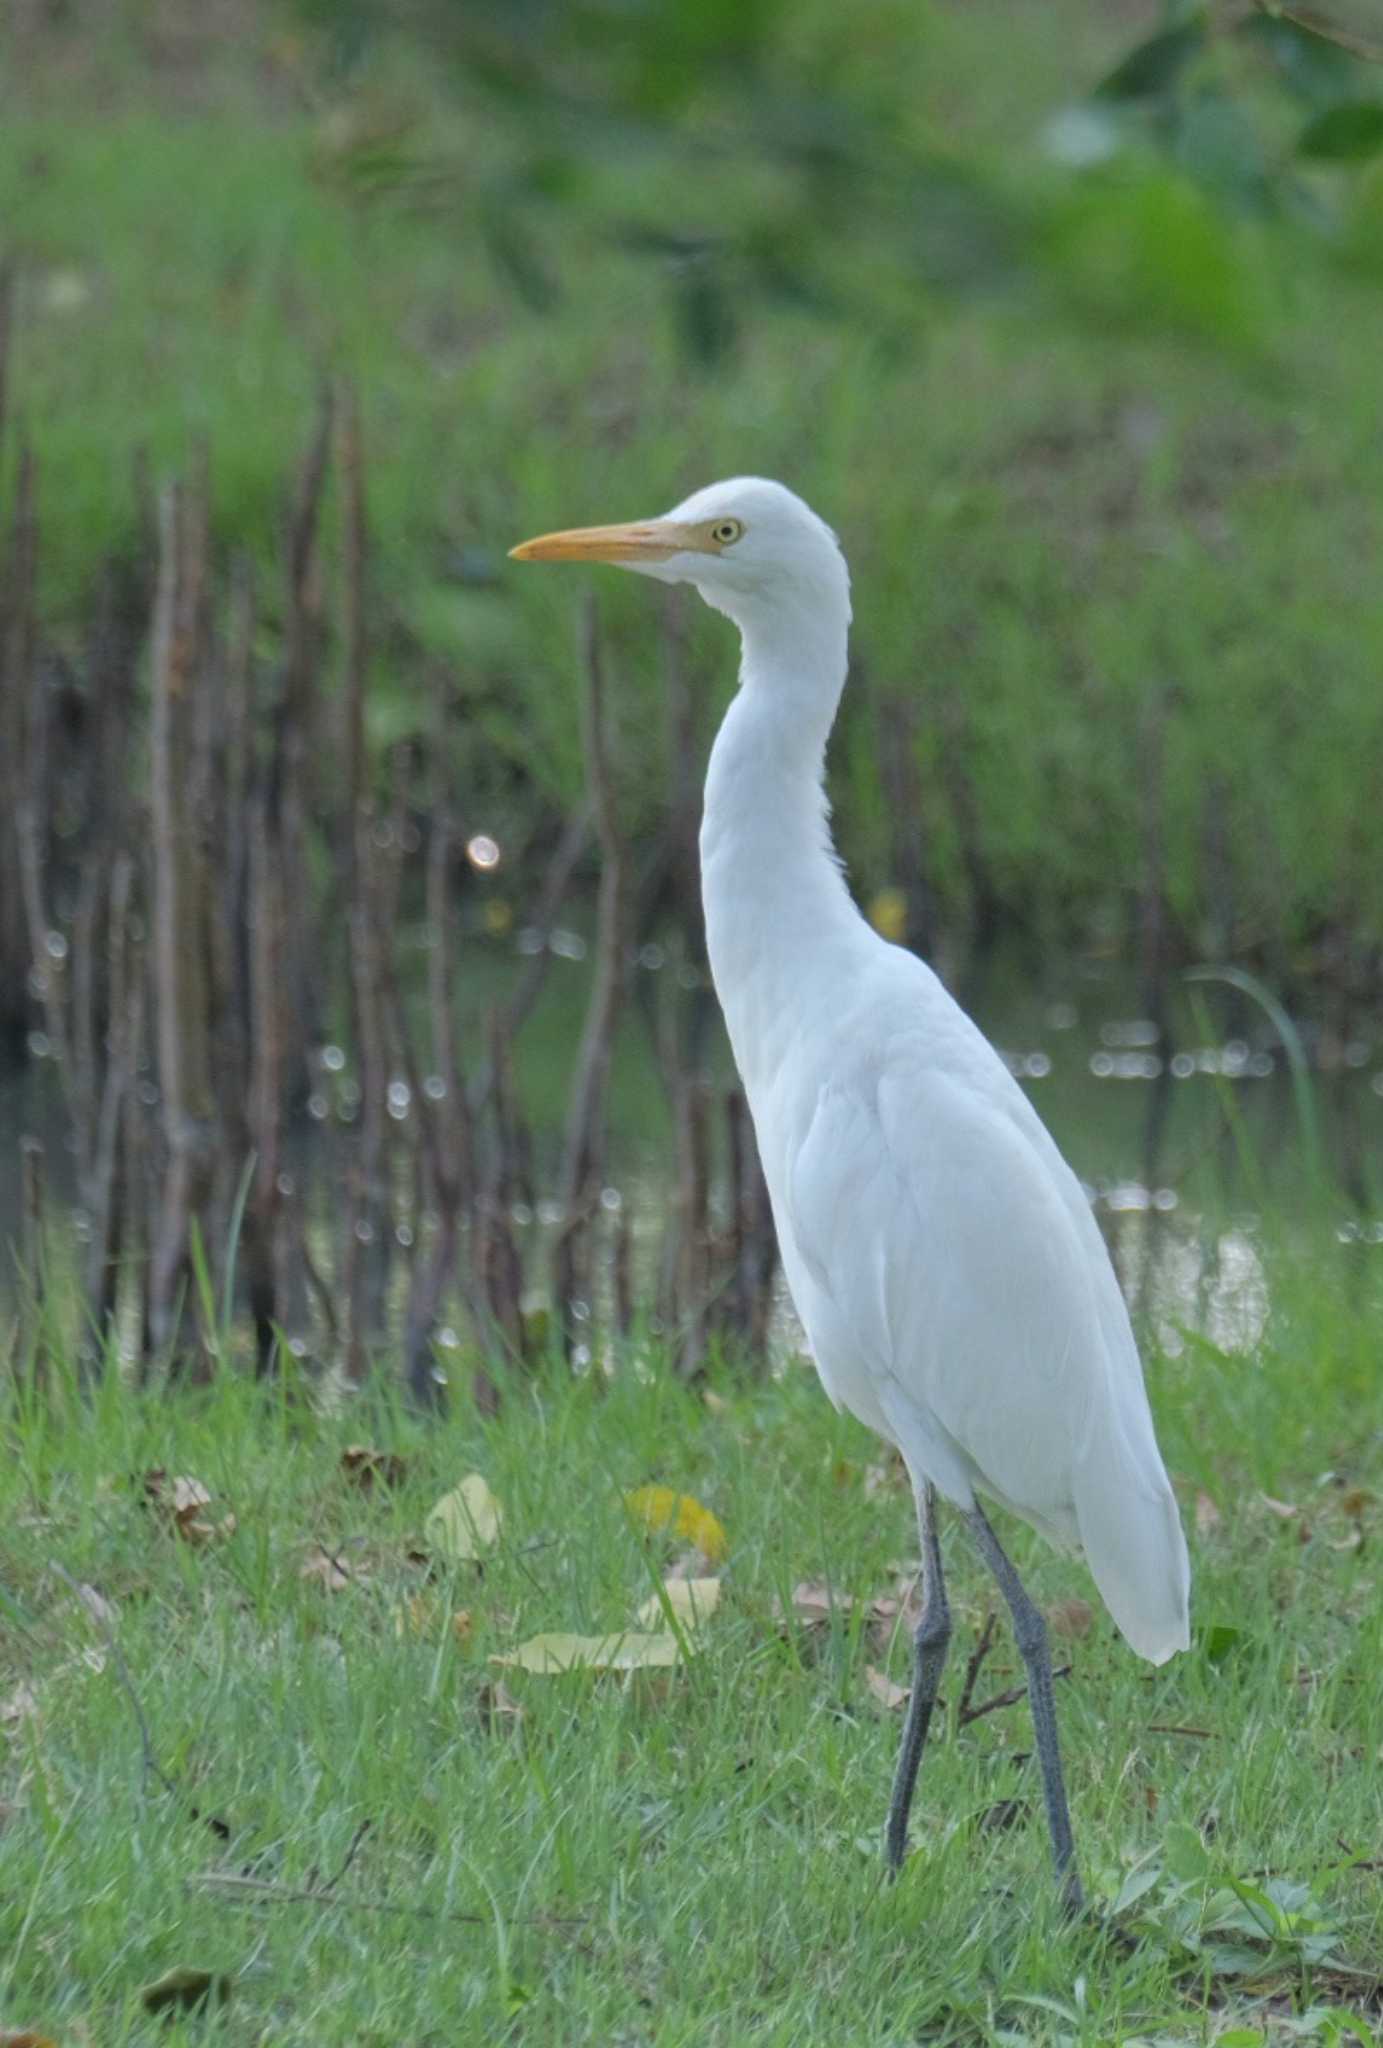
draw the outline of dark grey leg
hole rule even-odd
[[[895,1876],[904,1859],[909,1815],[917,1776],[950,1639],[951,1625],[935,1523],[935,1493],[929,1484],[922,1485],[917,1495],[923,1569],[924,1609],[915,1634],[915,1675],[893,1785],[886,1830],[886,1870]]]
[[[965,1516],[976,1542],[995,1577],[1012,1614],[1016,1641],[1025,1665],[1046,1808],[1056,1870],[1066,1907],[1073,1913],[1083,1910],[1083,1892],[1074,1857],[1074,1846],[1060,1758],[1046,1621],[1029,1597],[978,1502]]]

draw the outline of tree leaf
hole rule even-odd
[[[1175,82],[1186,65],[1203,48],[1205,40],[1204,21],[1198,19],[1158,33],[1135,47],[1096,87],[1094,96],[1105,99],[1126,100],[1154,97],[1163,93]]]
[[[1324,161],[1359,161],[1378,154],[1383,148],[1383,102],[1355,101],[1334,106],[1311,119],[1302,130],[1297,143],[1298,155]]]
[[[672,1578],[664,1580],[663,1591],[677,1621],[686,1630],[693,1631],[706,1622],[719,1604],[722,1582],[716,1577],[700,1578]],[[666,1624],[666,1612],[662,1598],[654,1593],[637,1609],[636,1620],[640,1629],[658,1631]]]
[[[1320,108],[1345,99],[1356,79],[1352,59],[1339,44],[1327,40],[1281,15],[1260,15],[1245,17],[1236,32],[1267,52],[1284,86],[1300,103]]]
[[[428,1515],[424,1528],[426,1542],[448,1563],[459,1564],[475,1560],[492,1547],[498,1536],[502,1521],[502,1509],[481,1473],[471,1473],[438,1500]]]
[[[629,1631],[598,1637],[557,1632],[537,1634],[509,1653],[490,1656],[491,1664],[521,1669],[537,1675],[554,1675],[574,1670],[615,1671],[671,1667],[680,1663],[681,1651],[674,1635],[663,1632]]]
[[[627,1494],[624,1501],[628,1510],[651,1533],[670,1529],[681,1540],[691,1543],[711,1562],[721,1562],[728,1553],[728,1541],[724,1528],[715,1515],[690,1495],[680,1494],[665,1486],[646,1485]]]
[[[1365,59],[1383,62],[1383,26],[1376,0],[1273,0],[1274,11],[1297,23],[1300,27]]]

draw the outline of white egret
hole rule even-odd
[[[1009,1606],[1026,1671],[1055,1864],[1067,1905],[1082,1903],[1058,1745],[1046,1627],[979,1504],[982,1494],[1084,1556],[1113,1619],[1134,1649],[1157,1664],[1188,1644],[1189,1565],[1178,1510],[1156,1442],[1131,1323],[1104,1243],[1081,1187],[1028,1099],[982,1034],[920,958],[880,938],[855,908],[832,847],[823,782],[825,749],[847,673],[849,575],[834,534],[797,496],[773,481],[739,479],[702,489],[661,519],[548,534],[512,550],[517,559],[618,564],[668,582],[688,582],[740,628],[740,683],[710,754],[700,846],[709,960],[755,1125],[787,1280],[827,1393],[900,1449],[916,1494],[925,1580],[911,1696],[887,1822],[886,1863],[895,1872],[904,1857],[910,1804],[951,1631],[934,1510],[938,1493],[957,1505]]]

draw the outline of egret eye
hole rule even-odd
[[[715,522],[710,529],[710,536],[719,546],[729,546],[739,539],[745,531],[742,522],[733,518],[725,518]]]

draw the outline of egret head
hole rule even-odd
[[[511,551],[514,559],[613,563],[665,581],[693,583],[707,603],[746,628],[756,620],[784,613],[821,612],[849,621],[849,574],[834,534],[800,498],[779,483],[755,478],[740,478],[704,487],[661,518],[558,532],[523,543]]]

